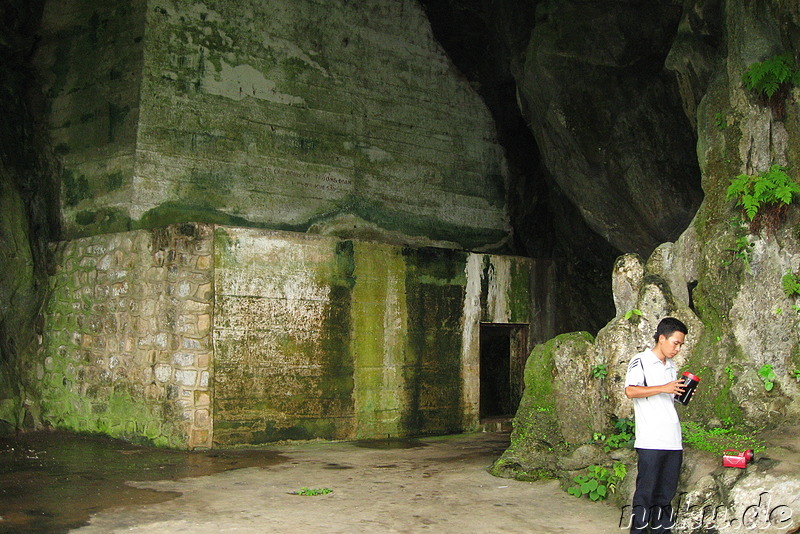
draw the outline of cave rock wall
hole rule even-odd
[[[185,220],[371,238],[398,243],[437,244],[467,248],[494,246],[506,241],[510,232],[506,209],[506,163],[489,113],[470,85],[462,78],[433,37],[422,9],[415,1],[385,2],[241,1],[136,0],[122,3],[51,1],[46,4],[37,62],[50,103],[49,122],[54,143],[64,162],[62,210],[68,237],[164,225]]]
[[[796,198],[781,217],[755,227],[726,194],[730,182],[740,174],[755,175],[766,171],[773,165],[783,165],[793,180],[800,180],[796,164],[800,159],[800,87],[790,87],[777,108],[744,87],[742,76],[752,64],[786,52],[797,61],[800,14],[797,4],[777,1],[755,3],[732,0],[723,3],[687,2],[676,46],[670,53],[670,64],[678,70],[685,109],[697,126],[697,152],[705,198],[691,224],[674,243],[661,243],[646,260],[632,253],[620,257],[612,271],[616,317],[594,336],[584,333],[564,334],[534,349],[526,367],[526,393],[510,448],[496,467],[497,473],[514,476],[561,476],[567,479],[595,463],[610,465],[614,459],[629,463],[627,486],[615,498],[624,504],[633,486],[633,455],[622,451],[609,454],[590,444],[594,432],[609,432],[611,421],[632,416],[632,406],[623,391],[627,363],[634,354],[653,344],[652,335],[659,320],[668,315],[680,318],[690,327],[686,345],[676,360],[679,370],[688,370],[702,377],[698,391],[688,408],[680,408],[681,419],[712,428],[734,428],[746,433],[773,429],[766,460],[742,473],[732,473],[698,451],[690,449],[681,487],[684,518],[694,519],[706,509],[722,513],[701,528],[721,529],[740,525],[748,506],[758,506],[764,493],[771,495],[794,522],[800,515],[796,454],[791,453],[800,406],[800,390],[796,374],[800,367],[800,303],[796,294],[786,294],[781,280],[788,273],[797,276],[800,271],[800,199]],[[792,526],[770,511],[757,528],[778,533]],[[710,53],[709,28],[717,28],[721,45]],[[540,386],[548,372],[554,379],[551,388]],[[769,385],[763,376],[765,367],[775,373]],[[686,531],[701,531],[689,521],[680,527]],[[724,516],[739,523],[713,523]],[[596,373],[601,365],[608,374]]]

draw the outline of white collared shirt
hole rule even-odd
[[[634,398],[635,434],[634,448],[668,450],[682,450],[682,439],[680,423],[672,394],[660,393],[648,397]],[[626,375],[625,386],[658,386],[676,380],[676,367],[670,358],[662,363],[650,348],[631,358]]]

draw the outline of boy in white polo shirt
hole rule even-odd
[[[645,533],[650,528],[651,533],[670,533],[673,522],[671,502],[676,493],[682,460],[682,440],[680,423],[674,404],[674,395],[684,392],[683,381],[676,379],[676,368],[671,359],[681,351],[688,330],[684,323],[675,318],[667,317],[660,322],[655,333],[655,347],[637,354],[629,363],[625,383],[625,395],[634,401],[635,431],[635,446],[638,456],[638,472],[632,506],[631,533]]]

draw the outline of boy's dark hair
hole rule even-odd
[[[655,342],[658,343],[659,337],[663,334],[667,339],[676,331],[688,336],[688,329],[682,321],[673,317],[667,317],[662,319],[658,325],[654,336]]]

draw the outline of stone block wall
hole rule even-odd
[[[44,358],[36,371],[42,387],[42,418],[54,426],[79,431],[100,432],[129,439],[143,439],[165,447],[210,447],[212,432],[212,355],[213,269],[211,225],[183,224],[161,229],[97,236],[61,243],[54,248],[57,270],[51,277],[50,299],[45,313]]]
[[[479,421],[479,335],[481,322],[515,324],[528,331],[537,311],[533,260],[436,248],[415,248],[287,232],[187,223],[159,228],[77,239],[54,246],[57,270],[51,277],[51,296],[45,315],[44,355],[35,372],[42,386],[42,419],[54,426],[152,442],[158,445],[189,448],[261,443],[283,439],[357,439],[445,433],[474,429]],[[524,335],[524,355],[537,339]]]

